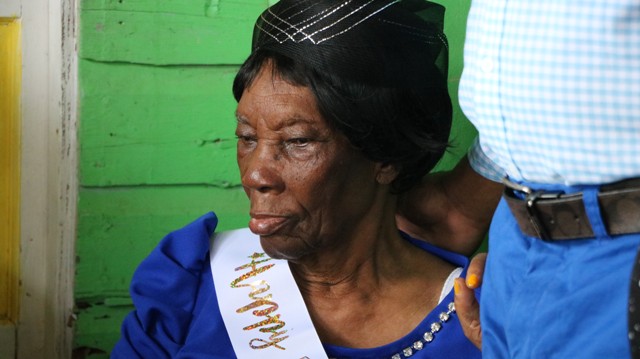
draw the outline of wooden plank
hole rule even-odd
[[[125,315],[133,308],[127,291],[133,271],[163,237],[171,231],[182,227],[209,211],[214,210],[220,219],[217,230],[222,231],[246,226],[248,222],[248,201],[243,190],[239,188],[226,189],[203,186],[174,186],[156,187],[145,186],[140,187],[113,189],[81,189],[79,207],[76,276],[76,291],[75,295],[77,312],[74,343],[77,352],[91,353],[91,358],[108,358],[108,354],[119,337],[119,328]]]
[[[19,18],[21,15],[21,5],[20,0],[3,0],[0,4],[0,17],[11,18]]]
[[[189,223],[208,211],[214,210],[220,219],[217,231],[245,227],[248,221],[248,201],[242,189],[225,189],[201,186],[146,187],[119,189],[84,189],[80,192],[76,276],[76,299],[77,317],[74,341],[75,351],[90,353],[92,359],[109,358],[108,354],[119,337],[119,328],[126,314],[133,309],[127,289],[133,272],[138,265],[166,234]]]
[[[19,232],[20,214],[20,99],[21,77],[21,25],[18,19],[0,18],[0,322],[9,323],[16,323],[18,319],[19,269],[19,250],[20,236]]]
[[[256,12],[256,15],[267,7],[277,2],[277,0],[172,0],[168,1],[146,0],[83,0],[80,4],[80,10],[110,10],[140,12],[149,12],[179,14],[185,15],[214,17],[217,16],[246,18],[248,12]]]
[[[0,358],[5,359],[16,358],[15,354],[16,352],[15,348],[16,340],[16,332],[15,325],[13,324],[0,323]]]
[[[231,84],[237,68],[200,66],[192,67],[164,67],[123,64],[107,64],[81,60],[80,67],[81,107],[80,111],[81,121],[79,135],[81,139],[81,158],[80,162],[81,184],[85,186],[100,186],[174,184],[210,184],[222,186],[234,186],[240,184],[235,159],[234,114],[236,103],[231,94]]]
[[[208,0],[188,0],[172,1],[128,0],[82,0],[79,5],[80,10],[110,10],[136,12],[147,12],[166,13],[196,16],[201,16],[205,14],[207,9],[219,2]]]
[[[133,309],[133,305],[110,305],[103,300],[98,300],[89,302],[83,302],[84,307],[75,324],[75,329],[76,333],[74,337],[75,351],[78,354],[73,358],[109,359],[109,354],[118,339],[120,334],[119,329],[126,315]]]
[[[215,211],[220,219],[218,230],[246,227],[248,222],[248,201],[242,188],[225,189],[203,186],[168,186],[166,187],[142,187],[112,190],[108,189],[82,189],[80,193],[78,227],[76,275],[76,301],[81,301],[96,297],[128,297],[128,287],[131,276],[137,266],[166,234],[187,224],[209,211]]]
[[[86,1],[81,8],[81,38],[80,57],[88,59],[112,62],[116,61],[159,65],[176,64],[239,64],[248,56],[255,19],[267,6],[267,1],[200,1],[200,8],[194,1],[188,2],[183,6],[181,1],[115,1]]]

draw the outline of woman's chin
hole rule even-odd
[[[280,236],[274,235],[265,237],[263,236],[260,237],[260,242],[264,252],[272,258],[277,259],[282,259],[290,261],[296,261],[309,254],[309,248],[305,246],[299,238],[284,238]]]

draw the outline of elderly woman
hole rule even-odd
[[[462,334],[453,302],[452,282],[466,270],[466,258],[429,245],[398,230],[395,218],[399,195],[414,186],[440,159],[446,147],[451,123],[451,106],[446,84],[447,43],[441,30],[443,7],[422,1],[400,0],[335,1],[331,0],[283,0],[260,15],[255,28],[252,52],[237,74],[233,88],[237,103],[237,157],[243,187],[251,203],[249,229],[213,234],[218,220],[212,212],[166,237],[137,270],[130,289],[136,309],[124,321],[121,338],[111,356],[115,358],[350,358],[476,358],[481,354]]]

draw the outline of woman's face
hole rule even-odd
[[[352,147],[344,135],[332,128],[319,113],[314,96],[309,88],[291,85],[272,72],[270,64],[266,64],[250,87],[245,89],[237,108],[237,157],[242,183],[251,203],[249,228],[260,237],[263,250],[272,257],[293,260],[329,248],[337,249],[352,237],[372,206],[378,184],[376,180],[377,165],[363,156],[361,152]]]

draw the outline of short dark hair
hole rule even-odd
[[[438,162],[446,150],[451,126],[452,110],[450,98],[446,87],[441,86],[414,88],[394,88],[369,85],[327,74],[322,74],[311,68],[284,55],[267,50],[258,49],[250,55],[241,67],[235,78],[233,85],[234,98],[239,101],[245,89],[250,86],[263,66],[270,60],[273,65],[273,70],[285,80],[294,85],[309,87],[315,96],[320,113],[332,126],[345,135],[352,144],[363,152],[366,157],[373,161],[395,166],[398,171],[398,175],[392,184],[393,193],[401,193],[416,185]]]

